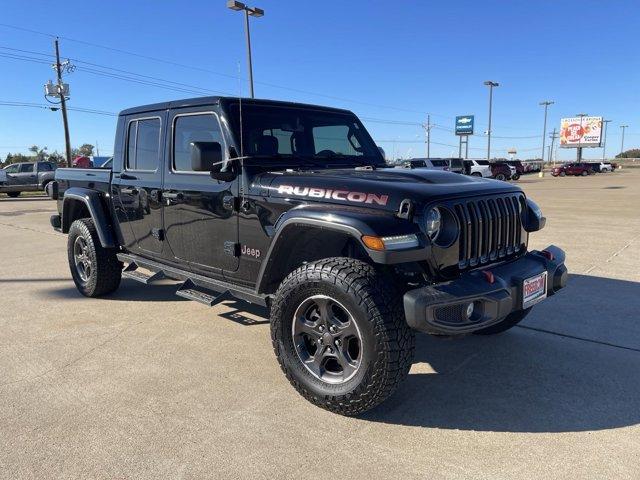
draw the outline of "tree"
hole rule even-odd
[[[46,159],[48,157],[47,148],[46,146],[41,149],[36,145],[34,145],[29,148],[29,151],[33,152],[35,156],[37,161],[42,161]]]
[[[636,149],[631,149],[621,153],[615,156],[617,157],[614,158],[640,158],[640,149],[634,148]]]
[[[93,156],[93,154],[94,146],[90,144],[84,144],[79,147],[80,148],[72,149],[72,158],[74,158],[78,156],[85,156],[89,157]]]
[[[56,163],[60,166],[66,166],[66,158],[56,150],[50,154],[49,155],[48,160]]]

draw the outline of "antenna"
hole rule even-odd
[[[241,78],[240,61],[237,64],[238,71],[239,105],[239,122],[240,144],[240,158],[239,156],[240,163],[241,173],[240,171],[241,182],[240,186],[241,192],[241,206],[245,205],[246,197],[246,182],[244,164],[244,150],[243,127],[242,104],[242,91]]]

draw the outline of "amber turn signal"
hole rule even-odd
[[[371,248],[369,249],[381,251],[385,249],[385,245],[383,240],[379,237],[374,236],[370,236],[364,235],[366,236],[362,236],[362,240],[366,247]]]

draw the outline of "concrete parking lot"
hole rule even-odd
[[[0,478],[424,478],[639,478],[640,470],[640,168],[582,178],[524,177],[519,183],[548,216],[547,227],[530,239],[532,249],[554,244],[566,249],[571,277],[567,289],[537,306],[524,324],[500,336],[445,339],[419,335],[415,362],[408,380],[386,404],[360,418],[342,418],[314,407],[299,397],[281,373],[271,349],[268,321],[257,311],[231,301],[212,309],[175,297],[173,285],[145,286],[126,280],[115,294],[103,299],[87,299],[78,295],[70,278],[66,256],[66,236],[53,232],[47,221],[56,206],[48,198],[0,198]]]

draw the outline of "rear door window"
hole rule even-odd
[[[30,163],[24,163],[26,164],[21,164],[20,169],[20,173],[30,173],[34,171],[34,164]]]
[[[127,158],[126,165],[128,170],[143,171],[154,171],[158,168],[160,153],[160,138],[161,124],[159,118],[150,118],[130,121],[127,140]]]

